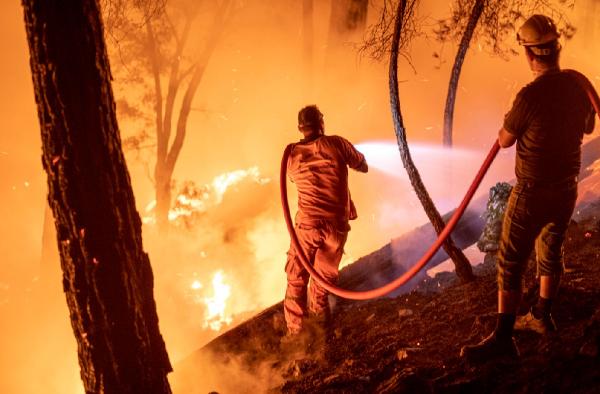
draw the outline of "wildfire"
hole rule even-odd
[[[211,291],[208,296],[197,293],[205,288],[200,281],[196,279],[192,281],[189,287],[195,293],[193,296],[194,303],[205,305],[205,311],[203,321],[203,328],[209,328],[215,331],[219,331],[224,325],[229,325],[232,321],[232,317],[226,313],[227,306],[227,302],[231,294],[231,286],[226,283],[224,271],[220,270],[214,273],[211,283],[212,287]]]
[[[205,303],[207,307],[206,317],[204,323],[204,328],[209,327],[217,332],[224,324],[230,324],[232,320],[231,316],[226,316],[225,313],[227,302],[231,294],[231,287],[224,282],[224,273],[221,271],[217,271],[214,276],[212,281],[213,291],[213,296],[205,298]]]
[[[266,184],[270,182],[269,178],[262,177],[257,166],[242,170],[236,170],[219,175],[214,178],[211,183],[197,187],[193,182],[185,182],[178,192],[173,205],[168,214],[168,220],[174,222],[181,218],[191,217],[193,214],[205,212],[211,207],[220,204],[223,200],[225,194],[229,188],[247,179],[260,185]],[[145,210],[147,214],[142,219],[145,224],[155,224],[154,210],[157,202],[153,200],[146,206]]]
[[[254,166],[246,170],[239,170],[226,173],[218,176],[214,178],[211,184],[214,191],[215,191],[217,203],[221,203],[225,193],[229,187],[238,183],[246,178],[248,178],[261,185],[268,183],[270,179],[261,177],[258,167]]]

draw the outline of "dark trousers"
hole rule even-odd
[[[518,181],[510,195],[503,223],[502,234],[498,254],[498,282],[499,290],[520,291],[522,284],[522,276],[531,252],[535,246],[538,275],[544,275],[560,277],[563,269],[562,259],[565,234],[576,203],[577,195],[577,180],[572,180],[552,185],[537,185],[531,182],[523,181]]]

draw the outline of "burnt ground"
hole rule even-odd
[[[529,332],[516,332],[515,336],[522,356],[518,361],[492,361],[479,365],[470,365],[458,356],[461,346],[477,342],[491,332],[495,324],[496,292],[495,266],[492,259],[474,268],[477,278],[474,283],[460,284],[453,273],[443,273],[421,282],[416,289],[399,297],[360,302],[338,300],[331,325],[326,330],[309,321],[305,335],[294,342],[280,344],[284,329],[281,304],[273,306],[251,320],[223,335],[175,366],[176,371],[171,380],[176,393],[215,392],[273,392],[296,393],[332,392],[425,393],[431,392],[456,393],[464,392],[583,393],[600,392],[600,359],[598,355],[598,343],[600,336],[600,204],[597,204],[587,218],[571,224],[565,249],[565,272],[553,314],[559,328],[558,332],[545,337]],[[536,297],[535,264],[531,259],[525,279],[526,296],[522,306],[523,314]]]

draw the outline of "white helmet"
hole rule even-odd
[[[555,24],[551,18],[544,15],[536,14],[527,19],[518,31],[517,34],[517,40],[519,44],[528,47],[534,47],[557,41],[560,36]],[[530,48],[535,55],[548,55],[555,51],[558,47],[558,42],[555,48]]]

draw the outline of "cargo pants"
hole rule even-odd
[[[323,220],[316,220],[308,223],[302,223],[296,224],[295,228],[298,238],[306,256],[314,268],[328,283],[336,284],[339,276],[339,266],[344,250],[344,246],[347,239],[348,230],[333,221]],[[287,287],[284,302],[284,315],[289,333],[296,333],[301,330],[303,317],[307,314],[307,305],[311,313],[320,316],[329,314],[328,292],[314,280],[309,281],[310,275],[302,265],[298,253],[293,246],[290,246],[285,269],[287,276]]]
[[[563,245],[566,233],[575,205],[577,197],[577,180],[574,178],[566,182],[549,185],[537,185],[532,182],[518,181],[511,193],[505,214],[498,254],[498,290],[521,291],[523,273],[532,251],[535,247],[538,275],[560,277],[563,270]]]

